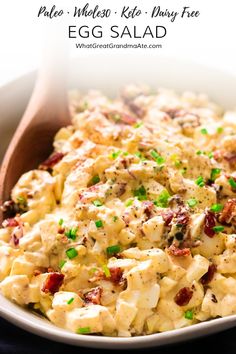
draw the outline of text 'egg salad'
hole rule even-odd
[[[78,334],[100,334],[110,336],[136,336],[177,329],[220,316],[236,315],[236,112],[223,110],[204,96],[186,92],[180,95],[168,90],[160,89],[155,92],[147,87],[130,85],[123,90],[117,99],[110,99],[95,90],[85,95],[75,92],[70,94],[72,125],[61,129],[55,136],[53,154],[36,169],[28,172],[21,177],[12,191],[11,200],[5,202],[2,208],[6,216],[0,231],[0,288],[3,295],[22,306],[41,313],[56,325]]]

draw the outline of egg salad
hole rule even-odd
[[[123,89],[117,98],[111,99],[97,91],[91,91],[86,94],[71,92],[69,96],[72,120],[71,125],[60,129],[55,136],[53,153],[36,169],[23,174],[11,192],[11,199],[1,206],[5,216],[0,232],[0,290],[3,295],[14,302],[44,316],[55,325],[78,334],[87,335],[92,334],[124,337],[144,335],[181,328],[214,318],[236,314],[236,111],[225,111],[202,94],[187,92],[178,94],[170,90],[160,89],[154,91],[145,86],[129,85]]]

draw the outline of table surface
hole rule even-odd
[[[76,353],[83,354],[90,354],[94,353],[95,349],[81,348],[75,347],[47,340],[24,331],[10,324],[4,320],[0,318],[0,354],[39,354],[43,353],[56,354],[72,354]],[[156,353],[167,354],[171,353],[178,354],[196,354],[205,353],[206,349],[208,351],[217,348],[217,353],[221,352],[224,354],[232,354],[236,353],[236,342],[235,338],[236,334],[236,328],[234,328],[217,334],[181,344],[163,347],[159,348],[145,349],[145,353]],[[132,353],[132,351],[121,350],[123,353]],[[135,353],[139,353],[144,352],[144,350],[136,350]],[[105,350],[96,350],[97,353],[101,353]],[[120,353],[121,351],[117,351],[116,353]]]

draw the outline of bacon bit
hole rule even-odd
[[[10,241],[13,242],[14,245],[17,246],[19,245],[19,241],[23,236],[23,229],[22,225],[20,225],[16,227],[13,232],[12,232]]]
[[[137,117],[142,118],[144,116],[145,112],[143,108],[138,106],[138,105],[131,100],[127,100],[126,103],[129,108],[133,114],[134,113]]]
[[[41,290],[46,293],[49,293],[54,294],[58,291],[62,284],[64,279],[64,275],[60,273],[56,272],[53,272],[48,275],[43,285]]]
[[[118,183],[117,186],[117,191],[115,193],[116,197],[119,197],[123,195],[126,191],[126,187],[127,183]]]
[[[14,233],[11,237],[10,242],[11,242],[16,246],[20,245],[19,244],[19,237],[18,239]]]
[[[185,248],[181,249],[176,246],[174,244],[170,246],[167,250],[169,254],[177,257],[184,257],[182,256],[186,257],[190,255],[191,253],[189,248]]]
[[[60,234],[64,234],[65,230],[65,228],[59,227],[57,232]]]
[[[104,112],[105,117],[114,121],[119,124],[119,123],[123,123],[128,125],[132,125],[136,123],[137,121],[138,120],[134,117],[128,114],[123,112],[113,111],[111,112]]]
[[[217,150],[213,152],[213,156],[216,161],[219,161],[223,159],[224,155],[224,154],[223,150]]]
[[[189,212],[188,213],[187,209],[183,208],[180,207],[176,213],[176,224],[180,225],[187,226],[187,223],[188,225],[190,219]]]
[[[123,216],[122,217],[123,221],[125,222],[126,226],[128,226],[130,222],[130,216],[128,212],[125,212]]]
[[[154,204],[153,202],[149,201],[145,201],[143,202],[142,203],[143,207],[144,205],[144,213],[149,221],[150,217],[151,218],[153,212]]]
[[[43,170],[47,170],[53,168],[64,156],[64,154],[60,152],[55,152],[47,159],[41,164],[40,163],[39,169]]]
[[[95,288],[83,295],[85,303],[88,305],[90,304],[99,305],[101,304],[101,301],[102,289],[101,287],[97,287]]]
[[[39,270],[34,270],[34,274],[33,272],[34,276],[37,276],[43,273]]]
[[[110,274],[111,274],[110,278],[107,279],[109,280],[116,285],[118,285],[122,280],[123,274],[123,270],[122,272],[121,268],[117,267],[111,267],[113,268],[109,268]]]
[[[236,200],[235,198],[233,199],[229,199],[224,206],[223,210],[220,215],[219,220],[222,223],[230,224],[232,221],[236,216]]]
[[[214,237],[215,233],[214,229],[213,229],[216,224],[216,218],[214,213],[208,210],[205,214],[204,225],[204,231],[207,236],[211,238]]]
[[[165,226],[169,226],[171,222],[174,217],[174,212],[171,210],[166,211],[168,212],[163,212],[161,215],[165,223]]]
[[[2,223],[2,225],[4,228],[9,227],[15,227],[19,225],[19,222],[14,218],[7,218],[9,219],[5,219]]]
[[[186,306],[189,302],[191,299],[193,295],[193,291],[188,287],[184,287],[179,290],[179,292],[175,295],[174,299],[175,303],[179,306]]]
[[[224,154],[224,156],[223,156],[226,161],[233,167],[236,163],[236,152],[233,152],[229,153]]]
[[[121,119],[122,123],[129,125],[132,125],[136,123],[137,121],[137,119],[136,118],[125,113],[124,113],[121,115]]]
[[[202,276],[200,280],[203,285],[206,285],[210,283],[213,278],[214,275],[217,269],[217,267],[213,264],[211,264],[208,269],[207,273],[206,273]]]

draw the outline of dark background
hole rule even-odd
[[[10,324],[4,320],[0,318],[0,353],[3,354],[56,354],[91,354],[96,351],[98,354],[103,353],[105,354],[111,352],[109,351],[75,347],[47,340],[24,331]],[[114,353],[138,353],[177,354],[192,354],[199,353],[197,354],[209,353],[236,354],[236,328],[234,328],[229,330],[193,341],[188,341],[183,344],[147,349],[131,351],[121,350]]]

